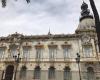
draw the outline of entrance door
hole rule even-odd
[[[5,74],[5,80],[12,80],[13,76],[13,74],[14,66],[12,65],[8,65],[10,66],[7,66]]]

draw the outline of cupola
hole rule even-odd
[[[89,31],[95,31],[95,21],[93,17],[94,16],[90,14],[90,9],[89,11],[88,6],[84,1],[81,6],[81,16],[79,20],[79,24],[77,30],[76,28],[76,33],[81,33]]]

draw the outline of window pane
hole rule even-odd
[[[88,67],[87,70],[87,76],[88,80],[94,80],[95,76],[94,75],[94,71],[92,67]]]
[[[71,80],[71,75],[70,68],[66,67],[64,70],[64,80]]]
[[[12,57],[18,54],[17,48],[11,48],[11,57]]]
[[[36,58],[39,59],[41,58],[43,51],[43,49],[41,48],[37,48],[36,51]]]
[[[49,57],[50,59],[54,59],[57,52],[57,49],[55,48],[49,48]]]
[[[84,56],[87,57],[91,57],[92,51],[92,47],[84,47]]]
[[[70,56],[69,49],[70,48],[67,47],[63,48],[64,59],[65,58],[69,58]]]
[[[41,70],[39,66],[35,68],[34,73],[34,79],[40,79]]]
[[[48,77],[50,79],[54,79],[55,77],[55,69],[56,68],[53,67],[49,68]]]
[[[30,49],[28,47],[24,47],[23,50],[23,57],[25,58],[29,58],[30,53]]]

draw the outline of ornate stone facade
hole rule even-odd
[[[21,34],[17,33],[10,35],[6,37],[0,37],[0,79],[3,80],[47,80],[79,80],[79,79],[81,76],[81,80],[100,80],[100,54],[98,50],[97,39],[96,33],[95,30],[94,17],[89,14],[88,7],[86,3],[83,3],[81,9],[82,7],[82,17],[80,18],[80,22],[75,34],[61,34],[57,35],[51,34],[50,33],[47,35],[41,35],[25,36]],[[76,53],[79,53],[80,55],[80,63],[78,68],[78,64],[76,62],[76,57],[77,57]],[[17,54],[21,54],[19,56],[21,59],[17,60],[17,62],[16,64],[14,56],[17,55],[18,58],[18,56]],[[79,66],[81,73],[80,71],[80,77],[79,75]]]

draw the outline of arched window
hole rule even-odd
[[[94,71],[92,67],[88,67],[87,70],[87,79],[90,80],[94,80],[95,76],[94,75]]]
[[[34,71],[34,79],[40,79],[41,74],[41,70],[39,66],[37,66]]]
[[[8,65],[5,72],[5,79],[2,80],[12,80],[13,76],[14,66],[12,65]]]
[[[71,72],[69,67],[65,67],[64,70],[64,80],[71,80]]]
[[[26,71],[27,73],[26,69],[27,70],[26,66],[22,66],[20,72],[20,78],[26,78]]]
[[[55,68],[54,67],[50,67],[48,73],[48,78],[51,79],[55,79]]]

